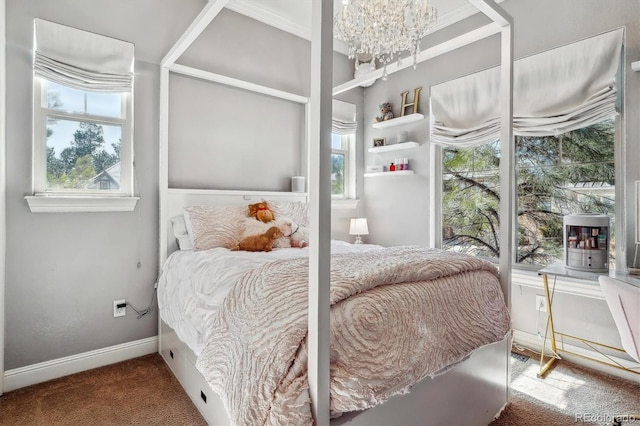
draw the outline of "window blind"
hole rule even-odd
[[[39,77],[65,85],[84,90],[119,92],[131,92],[133,83],[134,53],[134,45],[131,43],[92,33],[40,19],[34,19],[35,50],[34,55],[34,74]]]
[[[332,133],[335,134],[341,135],[354,134],[357,129],[357,122],[343,122],[332,118]]]
[[[332,104],[332,133],[340,135],[355,134],[357,130],[356,111],[356,106],[353,104],[333,99]]]
[[[616,76],[620,63],[624,29],[619,29],[514,61],[513,107],[514,111],[513,131],[516,136],[548,136],[562,133],[591,125],[617,114],[616,104],[617,98]],[[469,147],[499,139],[500,134],[500,113],[499,108],[500,68],[496,67],[431,87],[431,141],[439,144]]]

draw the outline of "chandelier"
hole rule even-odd
[[[417,54],[420,50],[420,41],[432,28],[435,24],[437,19],[437,10],[429,5],[429,0],[343,0],[343,7],[334,17],[334,34],[336,38],[348,43],[348,58],[353,59],[362,56],[371,56],[373,64],[377,60],[384,67],[383,78],[386,79],[386,66],[396,59],[400,66],[402,58],[401,53],[407,52],[414,57],[414,69],[417,63]]]

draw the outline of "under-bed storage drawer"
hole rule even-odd
[[[196,361],[190,357],[185,357],[185,380],[184,387],[187,393],[194,403],[209,425],[228,425],[230,422],[226,419],[220,423],[219,419],[227,417],[221,413],[227,413],[218,395],[213,392],[204,378],[199,372],[191,361]],[[214,419],[218,419],[217,423]]]
[[[174,331],[163,322],[161,321],[160,325],[161,331],[161,337],[160,352],[189,397],[197,407],[209,425],[226,425],[230,424],[226,411],[220,399],[212,390],[204,378],[195,367],[196,357],[186,344],[179,339]]]
[[[173,372],[176,377],[181,381],[184,376],[185,362],[185,356],[183,348],[183,344],[172,330],[163,323],[164,327],[162,327],[161,342],[160,353]]]

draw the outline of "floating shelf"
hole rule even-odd
[[[401,171],[382,172],[366,173],[365,172],[364,177],[371,177],[388,176],[392,175],[396,176],[405,175],[413,175],[415,171],[411,170],[403,170]]]
[[[424,119],[424,114],[414,113],[407,115],[398,117],[385,121],[379,122],[372,124],[372,127],[378,129],[392,127],[417,121]]]
[[[419,147],[420,144],[417,142],[403,142],[395,144],[369,148],[368,151],[374,153],[388,152],[392,151],[408,149]]]

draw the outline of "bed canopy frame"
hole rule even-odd
[[[159,189],[160,215],[160,269],[170,252],[169,219],[176,212],[169,206],[171,197],[193,200],[202,195],[240,196],[250,200],[252,196],[281,196],[286,193],[272,193],[244,191],[188,190],[170,188],[168,177],[169,135],[169,87],[170,73],[189,76],[299,103],[305,105],[306,139],[303,149],[302,174],[307,176],[308,193],[304,194],[309,202],[310,238],[308,343],[308,373],[313,415],[318,425],[328,425],[330,421],[329,400],[329,365],[330,358],[329,329],[330,315],[329,290],[331,215],[330,161],[331,111],[332,97],[382,77],[381,69],[332,88],[333,50],[333,0],[312,0],[311,77],[311,96],[307,97],[282,91],[175,63],[227,4],[230,0],[210,0],[161,61],[160,94],[160,150]],[[510,310],[511,256],[514,240],[512,213],[515,197],[515,166],[512,123],[513,111],[513,19],[492,0],[468,0],[481,12],[491,19],[491,23],[422,51],[417,56],[417,62],[425,61],[496,34],[501,34],[501,85],[499,102],[501,106],[501,153],[500,213],[501,223],[500,246],[508,249],[500,251],[499,265],[501,285],[507,306]],[[499,388],[503,390],[496,415],[510,401],[509,344],[503,344],[499,350],[505,352],[504,375],[498,375]],[[389,64],[386,73],[391,74],[413,65],[405,60],[403,65]],[[344,416],[330,423],[342,423],[350,420]],[[407,408],[400,403],[398,417]],[[475,374],[472,370],[462,374]]]

